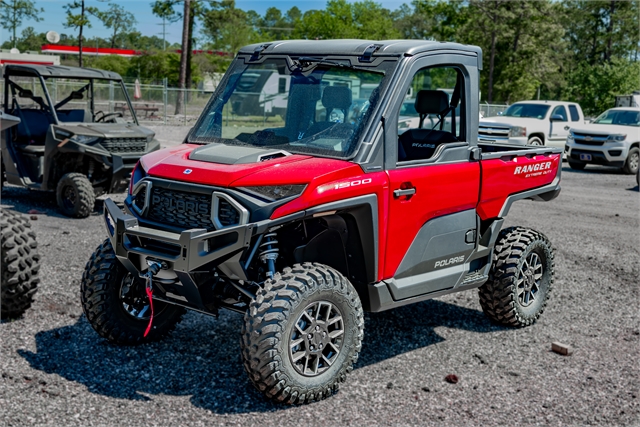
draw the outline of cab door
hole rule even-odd
[[[550,133],[549,140],[546,145],[554,147],[559,147],[564,148],[565,142],[570,130],[570,126],[566,109],[563,105],[559,105],[552,109],[550,117]]]
[[[472,160],[468,140],[477,137],[477,131],[469,132],[470,114],[477,116],[477,96],[470,92],[470,79],[478,75],[473,62],[465,68],[465,57],[448,63],[462,63],[458,66],[434,63],[429,57],[415,63],[411,70],[412,77],[405,83],[414,89],[410,92],[406,87],[395,92],[400,93],[427,91],[427,95],[443,96],[438,92],[455,91],[458,83],[458,94],[450,98],[459,98],[461,116],[456,118],[457,123],[453,127],[451,115],[455,114],[455,105],[451,105],[448,115],[440,119],[445,124],[441,127],[404,130],[400,138],[389,130],[385,134],[386,159],[385,163],[390,183],[387,236],[383,276],[395,301],[455,287],[469,270],[467,262],[477,245],[477,217],[475,209],[478,202],[480,183],[480,167],[478,161]],[[399,99],[399,105],[412,99]],[[431,105],[422,111],[435,111]],[[412,133],[416,136],[406,137],[406,132]],[[421,157],[421,147],[427,147]],[[425,105],[433,102],[427,98]]]

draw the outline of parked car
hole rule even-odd
[[[127,187],[131,171],[141,156],[161,148],[153,131],[139,125],[121,77],[115,73],[101,70],[61,66],[29,65],[4,65],[4,112],[20,118],[19,125],[3,130],[1,138],[2,168],[8,183],[40,191],[55,191],[59,208],[64,215],[75,217],[87,217],[93,210],[96,196],[103,193],[122,191]],[[101,102],[99,93],[112,93],[117,102]]]
[[[584,115],[579,105],[574,103],[555,101],[523,101],[512,104],[502,115],[485,118],[480,121],[478,133],[479,141],[489,143],[505,143],[523,145],[542,145],[563,148],[571,126],[584,124]]]
[[[626,174],[637,174],[639,161],[640,147],[640,107],[625,107],[607,110],[589,124],[572,127],[566,141],[566,151],[569,164],[572,169],[582,170],[589,164],[595,164],[618,167]]]

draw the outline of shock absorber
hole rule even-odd
[[[267,268],[268,270],[266,274],[271,279],[275,273],[275,260],[277,259],[279,252],[277,237],[277,233],[272,232],[264,235],[262,242],[259,247],[259,257],[262,261],[262,262],[267,264]]]

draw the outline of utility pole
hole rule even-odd
[[[162,34],[163,42],[163,51],[166,51],[166,17],[163,16],[162,19],[163,22],[160,24],[156,24],[162,26],[162,32],[158,34]]]
[[[184,91],[186,87],[187,67],[187,63],[189,43],[190,4],[190,0],[184,0],[183,24],[182,35],[182,42],[180,62],[179,83],[179,93],[176,100],[176,109],[175,114],[178,115],[182,113],[184,101]]]
[[[82,53],[83,47],[83,26],[85,25],[80,25],[79,30],[79,35],[78,39],[79,43],[79,67],[83,68],[83,55],[82,57],[83,51]],[[85,4],[84,0],[81,0],[81,20],[84,21],[85,15]]]

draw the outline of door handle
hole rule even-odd
[[[569,130],[570,128],[570,126],[566,126],[565,125],[564,130]]]
[[[394,196],[395,198],[399,198],[405,196],[410,196],[415,194],[416,193],[416,189],[414,186],[413,188],[401,189],[397,189],[393,191]]]

